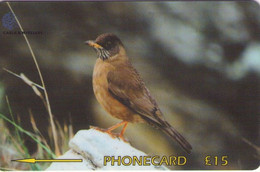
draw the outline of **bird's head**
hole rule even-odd
[[[116,35],[110,33],[106,33],[97,37],[95,41],[91,40],[84,42],[95,49],[99,58],[103,60],[106,60],[118,54],[120,54],[121,51],[124,51],[124,47],[121,41]]]

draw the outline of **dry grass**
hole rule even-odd
[[[63,124],[64,128],[57,122],[59,121],[54,121],[48,94],[41,71],[34,53],[27,37],[24,33],[23,35],[25,40],[27,44],[36,67],[41,81],[41,85],[37,84],[29,79],[22,73],[19,75],[9,70],[5,69],[4,70],[13,75],[19,78],[32,88],[33,92],[41,99],[46,109],[47,113],[49,117],[49,124],[48,131],[51,131],[48,136],[51,143],[48,143],[38,128],[32,113],[29,109],[28,115],[30,115],[30,119],[33,130],[33,132],[30,132],[23,129],[20,124],[15,121],[19,121],[19,119],[15,119],[7,96],[6,100],[11,118],[11,119],[0,113],[0,133],[2,133],[0,136],[0,170],[44,170],[47,164],[27,164],[14,162],[10,161],[14,159],[19,159],[33,157],[39,159],[47,159],[54,158],[60,155],[65,152],[68,148],[68,142],[73,136],[72,126],[67,124]],[[29,154],[29,150],[24,143],[24,135],[29,136],[37,145],[37,150],[33,154]],[[12,12],[19,27],[22,32],[24,31],[21,25],[10,4],[6,2],[11,12]],[[4,122],[8,122],[13,126],[13,130],[9,128],[7,128]],[[54,154],[52,150],[54,150]]]
[[[41,82],[45,98],[44,99],[46,105],[47,111],[49,115],[51,127],[52,129],[53,137],[55,148],[55,153],[56,155],[60,155],[60,152],[58,144],[57,135],[56,127],[53,119],[53,115],[52,112],[51,107],[48,96],[48,92],[47,92],[44,80],[39,66],[35,55],[33,50],[32,49],[29,41],[26,35],[27,34],[23,34],[25,40],[27,44],[31,54],[39,75]],[[17,17],[10,4],[8,3],[10,2],[6,2],[10,10],[14,16],[17,23],[21,31],[24,32],[23,28]]]
[[[0,136],[0,159],[1,157],[0,164],[0,170],[26,170],[30,169],[30,168],[29,164],[14,163],[10,163],[13,158],[21,158],[21,154],[25,154],[24,150],[23,150],[18,141],[18,138],[15,138],[6,127],[3,121],[3,120],[0,119],[0,132],[2,133]]]
[[[34,131],[30,132],[25,130],[18,124],[14,121],[1,114],[0,115],[0,132],[2,133],[0,136],[0,170],[42,170],[46,168],[49,164],[28,164],[13,162],[10,160],[27,158],[32,157],[38,159],[51,159],[56,157],[48,143],[37,127],[33,116],[29,110],[29,114],[31,119],[31,123]],[[62,141],[59,144],[63,154],[68,148],[68,141],[73,137],[71,127],[72,126],[64,124],[64,128],[62,128],[58,125],[57,131],[59,134],[57,139]],[[34,142],[37,146],[37,150],[33,154],[29,154],[29,150],[24,143],[24,139],[23,139],[25,135],[29,136]],[[6,127],[4,121],[8,122],[15,127],[12,129]],[[52,138],[52,135],[49,135],[49,138]]]

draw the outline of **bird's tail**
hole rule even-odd
[[[175,129],[167,122],[165,120],[164,123],[165,125],[160,126],[161,129],[172,138],[176,140],[187,153],[191,153],[192,147],[186,139]]]
[[[154,127],[162,130],[172,138],[177,141],[186,152],[190,154],[192,149],[192,147],[186,139],[174,128],[166,121],[163,118],[161,111],[157,108],[156,107],[152,114],[154,118],[143,115],[142,118],[151,125],[154,126]]]

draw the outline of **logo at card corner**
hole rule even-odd
[[[18,26],[14,16],[12,13],[13,12],[9,12],[5,14],[4,14],[2,18],[2,23],[3,27],[4,27],[9,30],[12,30]]]

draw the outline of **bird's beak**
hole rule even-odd
[[[96,43],[92,40],[89,40],[84,43],[92,47],[99,49],[103,48],[103,47]]]

